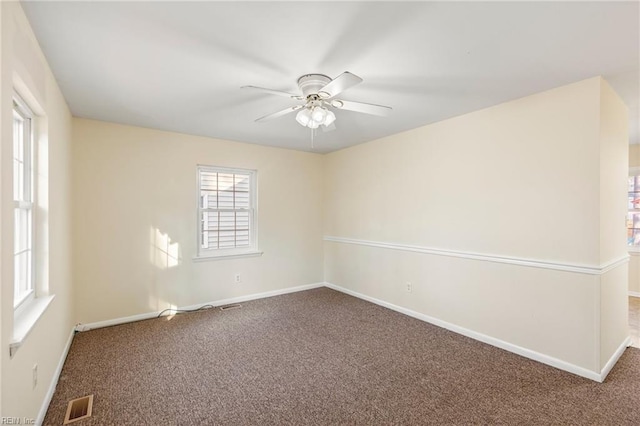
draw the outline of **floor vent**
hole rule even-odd
[[[224,311],[225,310],[237,309],[242,307],[242,305],[238,304],[234,304],[232,305],[228,305],[220,307],[220,309]]]
[[[79,420],[85,419],[91,416],[92,413],[93,395],[90,395],[83,397],[72,400],[69,402],[64,421],[64,425],[72,423]]]

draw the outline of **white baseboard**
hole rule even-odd
[[[42,425],[47,411],[52,399],[61,373],[75,334],[75,330],[73,327],[60,358],[59,362],[55,370],[48,389],[35,422],[36,425]]]
[[[399,306],[350,290],[331,283],[324,283],[327,287],[376,304],[454,332],[525,357],[545,364],[595,381],[602,382],[608,371],[599,373],[584,368],[550,356],[474,331],[403,307]],[[617,360],[614,355],[607,364],[609,371]],[[618,357],[623,353],[624,347],[621,352],[616,351]]]
[[[603,382],[611,370],[617,362],[624,352],[626,348],[630,346],[632,342],[630,336],[627,336],[605,365],[600,374],[601,378],[599,381]]]
[[[636,297],[640,298],[640,292],[629,291],[629,293],[628,291],[629,296],[634,297]]]
[[[249,301],[252,300],[265,298],[312,289],[323,287],[326,283],[315,283],[304,285],[248,295],[208,302],[175,308],[178,310],[191,310],[196,309],[204,305],[221,306]],[[76,331],[85,331],[143,320],[156,318],[164,311],[156,311],[147,313],[84,324],[80,324],[76,326]],[[172,313],[168,312],[162,316],[167,316]]]

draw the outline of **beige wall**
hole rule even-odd
[[[600,87],[600,118],[599,123],[600,167],[600,260],[603,265],[627,256],[626,227],[621,225],[622,218],[626,216],[627,206],[627,185],[629,155],[628,116],[628,108],[605,80]],[[627,291],[629,264],[625,263],[600,276],[600,369],[604,367],[614,353],[628,336],[628,304]]]
[[[603,264],[624,256],[624,237],[621,219],[610,225],[611,217],[622,218],[625,206],[601,207],[601,176],[600,94],[603,80],[594,78],[326,155],[325,177],[325,236],[420,247],[426,254],[330,241],[325,242],[325,281],[358,292],[595,372],[600,373],[600,279],[597,272]],[[605,167],[624,174],[627,154],[612,150]],[[550,269],[545,264],[591,267],[587,273]],[[600,228],[613,226],[612,236],[601,237]],[[412,282],[412,292],[408,295],[403,283]],[[506,258],[511,264],[496,264],[496,258]],[[531,261],[534,265],[521,266],[513,263]],[[618,188],[615,197],[625,190]]]
[[[627,253],[626,236],[626,221],[624,227],[620,225],[621,217],[626,217],[627,207],[627,186],[629,154],[628,117],[628,108],[605,80],[601,80],[600,95],[599,139],[600,155],[600,186],[599,190],[600,202],[600,262],[605,263],[619,258]]]
[[[79,322],[88,323],[162,310],[171,306],[186,306],[323,281],[322,246],[322,156],[317,154],[246,144],[73,118],[74,214],[76,304]],[[256,169],[258,174],[258,242],[264,256],[230,260],[194,262],[196,243],[196,168],[197,164]],[[156,235],[163,235],[179,246],[179,265],[170,267],[157,258]],[[235,273],[242,274],[242,284],[234,284]]]
[[[0,304],[1,336],[0,367],[1,389],[0,408],[1,416],[36,418],[42,405],[73,326],[74,315],[72,305],[70,228],[70,159],[71,115],[18,2],[0,2],[1,20],[1,54],[0,127],[1,131],[0,168],[1,195],[0,202],[0,248],[1,300]],[[47,293],[55,294],[55,299],[14,356],[10,359],[8,349],[13,333],[13,258],[12,151],[12,122],[11,101],[15,87],[40,116],[35,120],[40,135],[37,141],[39,162],[37,217],[38,230],[36,246],[37,257],[36,278]],[[38,385],[32,389],[32,366],[38,364]]]
[[[451,249],[588,264],[599,263],[598,233],[585,233],[583,229],[599,229],[598,173],[598,79],[592,79],[554,91],[546,92],[340,151],[327,156],[325,195],[325,234]],[[540,238],[540,229],[554,238]]]

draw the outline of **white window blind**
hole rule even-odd
[[[206,166],[198,166],[199,200],[199,254],[203,256],[218,256],[240,254],[256,250],[255,227],[255,171],[238,169],[221,168]]]
[[[20,99],[14,99],[13,106],[13,176],[14,222],[14,307],[17,307],[34,295],[33,263],[33,175],[32,114]]]

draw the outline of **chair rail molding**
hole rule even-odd
[[[508,256],[461,251],[422,246],[388,242],[382,242],[332,236],[323,236],[324,241],[346,244],[350,244],[370,247],[419,253],[431,255],[453,257],[488,262],[508,264],[529,267],[555,270],[576,273],[594,275],[602,275],[624,264],[628,263],[630,257],[628,253],[600,265],[587,265],[528,258],[521,258]]]

